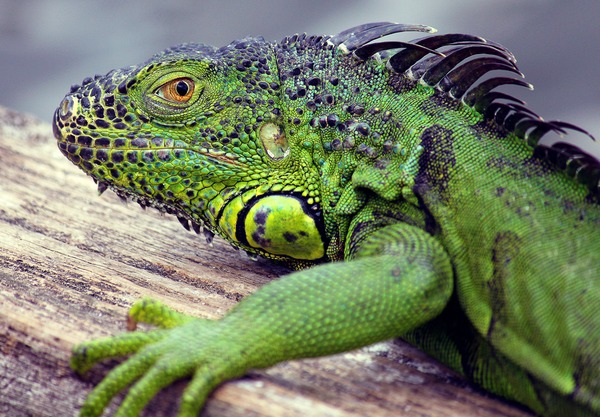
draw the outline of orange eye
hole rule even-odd
[[[189,78],[178,78],[167,83],[158,88],[155,93],[160,97],[166,100],[176,103],[185,103],[189,101],[193,94],[195,86],[194,81]]]

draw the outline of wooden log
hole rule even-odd
[[[218,318],[238,301],[265,283],[285,273],[285,269],[264,261],[254,262],[241,255],[222,240],[215,239],[213,248],[204,243],[204,239],[184,230],[173,217],[121,203],[113,193],[107,192],[99,198],[93,182],[63,157],[56,147],[50,125],[0,107],[0,416],[75,416],[85,396],[116,362],[97,366],[84,378],[72,373],[68,364],[72,346],[85,340],[117,334],[125,330],[125,318],[128,307],[141,296],[151,296],[183,312],[207,318]],[[363,416],[525,417],[531,414],[477,390],[446,368],[401,341],[391,341],[348,353],[325,358],[288,362],[225,384],[215,391],[201,415],[205,417],[220,416],[358,417]],[[183,380],[164,391],[146,408],[145,416],[175,416],[178,399],[185,384]]]

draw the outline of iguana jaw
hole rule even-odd
[[[186,229],[204,233],[209,243],[215,233],[221,235],[234,246],[252,253],[296,264],[317,261],[324,257],[323,227],[319,205],[302,195],[298,188],[282,181],[273,169],[259,171],[233,154],[199,145],[195,133],[199,130],[173,126],[162,126],[141,116],[125,95],[107,94],[101,80],[91,80],[64,97],[54,116],[53,130],[61,152],[96,181],[100,194],[110,187],[121,199],[135,201],[143,207],[151,207],[177,216]],[[256,139],[264,148],[270,161],[286,163],[290,153],[284,133],[275,121],[264,120],[257,131]],[[127,119],[132,120],[125,135],[120,135],[120,126]],[[106,76],[120,76],[117,71]],[[260,224],[254,221],[254,217],[264,221]]]

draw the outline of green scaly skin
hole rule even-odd
[[[529,85],[506,75],[478,81],[487,71],[500,70],[518,75],[513,56],[501,46],[469,35],[427,36],[412,43],[374,40],[401,31],[432,31],[427,27],[380,23],[360,26],[331,37],[296,35],[276,44],[250,37],[220,49],[189,43],[158,54],[143,65],[114,71],[73,87],[55,113],[54,130],[61,152],[97,181],[100,191],[110,188],[119,195],[176,215],[186,227],[204,231],[210,240],[214,232],[247,252],[276,260],[302,270],[273,281],[240,303],[217,322],[181,315],[150,299],[133,305],[131,319],[156,325],[157,330],[124,334],[75,346],[72,367],[80,373],[107,357],[134,355],[116,368],[90,393],[80,415],[99,416],[114,395],[132,385],[116,415],[134,417],[161,388],[180,378],[193,377],[181,399],[180,416],[196,416],[212,389],[225,381],[284,360],[333,354],[401,335],[488,390],[526,405],[541,416],[591,416],[600,414],[600,284],[600,216],[598,183],[600,162],[564,140],[550,148],[537,143],[546,132],[584,131],[563,122],[544,122],[512,98],[494,89],[503,84]]]

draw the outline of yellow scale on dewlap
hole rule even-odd
[[[248,209],[240,197],[236,198],[230,202],[224,210],[219,222],[220,228],[233,240],[240,243],[246,243],[254,248],[261,249],[269,254],[286,256],[294,259],[311,260],[317,260],[324,256],[324,245],[313,215],[305,210],[301,201],[296,197],[284,195],[271,195],[260,198]],[[238,236],[236,232],[239,222],[243,222],[243,236]],[[241,238],[247,242],[240,242]]]

